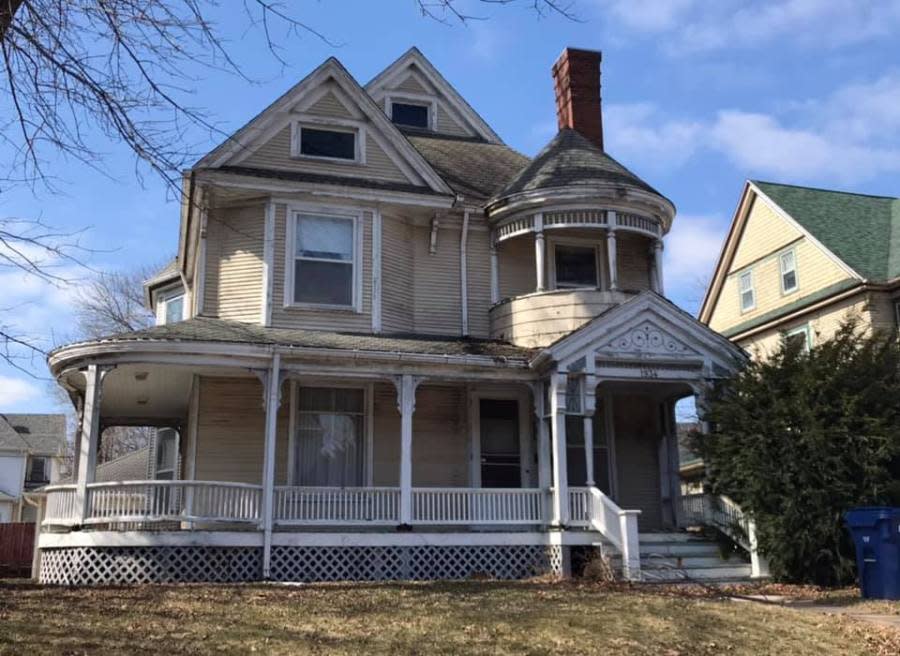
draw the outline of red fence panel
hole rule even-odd
[[[34,545],[35,523],[0,523],[0,576],[20,575],[29,576],[31,569]]]

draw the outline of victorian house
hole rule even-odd
[[[749,575],[749,564],[718,561],[716,546],[679,531],[686,513],[680,490],[674,402],[703,392],[746,357],[739,348],[665,299],[662,248],[676,214],[672,202],[605,152],[601,116],[599,52],[566,49],[553,67],[559,132],[533,160],[512,149],[415,47],[362,87],[336,58],[327,60],[185,173],[178,258],[145,286],[159,326],[59,348],[48,358],[53,375],[70,393],[81,417],[75,483],[48,488],[40,541],[42,582],[65,583],[195,580],[435,579],[487,575],[508,578],[569,570],[573,550],[597,550],[630,580],[687,567],[695,577],[734,578]],[[96,480],[97,446],[108,426],[158,426],[146,480]]]

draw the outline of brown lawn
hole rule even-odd
[[[150,586],[95,589],[44,588],[26,583],[0,582],[0,654],[309,654],[664,654],[669,656],[703,654],[807,654],[816,656],[900,653],[900,633],[844,617],[822,615],[756,603],[739,603],[692,592],[673,592],[671,588],[613,588],[592,584],[541,582],[506,583],[484,582],[405,584],[235,585]]]

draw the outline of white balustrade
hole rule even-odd
[[[88,503],[88,513],[84,524],[131,522],[189,521],[212,522],[259,522],[261,515],[261,486],[241,483],[198,481],[171,481],[156,480],[95,483],[87,485]]]
[[[545,490],[534,488],[414,488],[412,495],[412,520],[414,524],[448,525],[465,524],[539,524],[544,523],[543,513]]]
[[[570,518],[569,525],[579,527],[590,527],[593,517],[592,499],[590,488],[584,487],[569,487]]]
[[[45,487],[42,491],[47,495],[47,505],[42,525],[47,526],[68,526],[78,523],[79,519],[76,504],[76,487],[73,483],[66,485],[53,485]]]
[[[716,528],[730,537],[743,548],[748,551],[753,552],[750,536],[751,531],[750,522],[739,506],[728,497],[702,493],[700,494],[681,495],[678,506],[678,524],[683,527],[696,526],[708,526]]]
[[[399,524],[400,488],[378,487],[356,487],[352,488],[277,486],[274,491],[274,522],[283,524]]]

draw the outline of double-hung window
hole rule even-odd
[[[746,312],[755,308],[755,291],[753,285],[753,280],[752,271],[747,271],[740,274],[739,281],[740,307],[742,312]]]
[[[294,215],[295,229],[293,273],[293,303],[352,308],[356,301],[356,217],[298,213]]]
[[[796,258],[794,250],[784,251],[779,257],[781,282],[781,287],[782,293],[786,294],[795,291],[798,286],[796,267]]]
[[[357,486],[363,483],[365,443],[364,438],[365,395],[363,389],[339,388],[300,387],[298,393],[297,420],[293,457],[294,484],[304,486]]]

